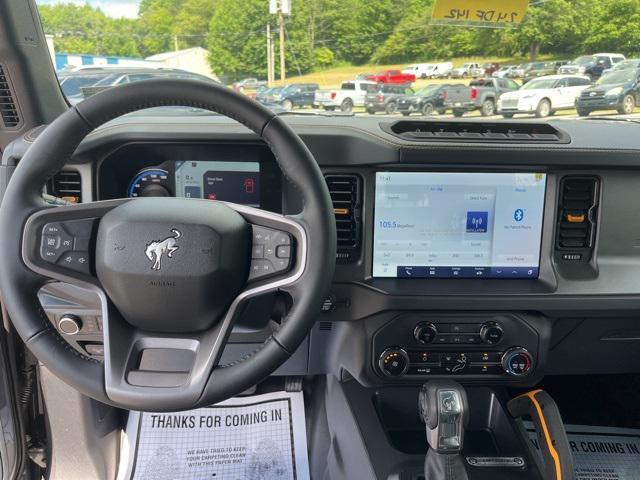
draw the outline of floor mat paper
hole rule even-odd
[[[233,480],[308,480],[309,476],[303,396],[302,392],[278,392],[268,394],[234,398],[213,406],[183,412],[163,413],[131,412],[125,433],[118,480],[192,480],[196,479]]]
[[[640,429],[630,429],[606,427],[571,425],[565,425],[573,457],[575,470],[575,480],[640,480]],[[535,447],[538,448],[535,432],[531,423],[527,422],[525,426]]]

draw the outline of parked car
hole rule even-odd
[[[502,94],[497,102],[497,111],[505,118],[511,118],[518,113],[533,114],[537,117],[546,117],[561,109],[574,109],[574,104],[581,91],[589,87],[591,83],[590,79],[585,76],[550,75],[533,79],[525,84],[518,90]]]
[[[407,85],[397,85],[381,84],[379,85],[372,85],[368,87],[368,91],[365,97],[365,109],[368,114],[372,114],[383,111],[388,114],[392,114],[397,112],[398,105],[398,101],[402,96],[414,94],[414,90]]]
[[[404,115],[407,116],[413,113],[418,113],[426,116],[431,115],[436,111],[440,114],[445,114],[444,101],[445,97],[444,93],[445,89],[454,85],[446,84],[432,84],[426,86],[419,90],[414,94],[400,96],[397,100],[397,110]],[[463,86],[461,83],[457,85]]]
[[[561,67],[568,64],[571,61],[569,60],[556,60],[551,63],[554,63],[555,67],[555,73],[557,74],[560,67]]]
[[[582,91],[580,96],[576,100],[575,105],[578,115],[583,116],[587,116],[592,112],[598,110],[616,110],[621,114],[632,114],[640,98],[640,69],[622,69],[605,74],[597,81],[595,85]]]
[[[120,68],[108,68],[108,74],[92,85],[80,87],[83,99],[85,99],[97,93],[119,85],[157,78],[189,79],[212,83],[219,83],[211,78],[198,74],[179,69],[167,68],[133,68],[124,67]]]
[[[357,75],[356,74],[355,80],[367,80],[368,77],[375,75],[376,74],[369,72],[365,72],[367,73],[361,73]]]
[[[413,74],[417,78],[427,78],[429,74],[433,71],[434,64],[428,63],[421,63],[419,64],[413,64],[409,66],[402,70],[402,73],[407,74]]]
[[[352,112],[354,106],[364,106],[366,95],[369,87],[378,85],[374,82],[366,80],[355,80],[353,81],[343,82],[340,89],[323,89],[315,91],[315,96],[314,105],[332,111],[338,108],[343,112],[349,113]]]
[[[558,74],[577,74],[589,76],[592,80],[600,77],[605,70],[611,68],[612,66],[625,60],[624,55],[620,54],[598,53],[600,54],[589,55],[585,55],[578,57],[568,64],[563,66],[558,69]]]
[[[531,64],[531,68],[527,70],[524,77],[523,82],[526,83],[533,79],[547,76],[556,74],[557,68],[554,62],[546,62],[544,63],[537,63]]]
[[[617,63],[612,67],[604,70],[603,73],[604,74],[614,71],[628,69],[633,69],[640,68],[640,59],[628,59]]]
[[[64,71],[59,73],[58,76],[59,83],[62,90],[68,101],[73,105],[83,100],[82,88],[92,86],[110,74],[110,71],[94,72],[95,71],[86,72],[81,70],[79,71]]]
[[[290,110],[297,107],[313,106],[315,101],[315,92],[319,89],[319,85],[315,83],[295,83],[286,86],[279,92],[277,102],[286,110]]]
[[[509,78],[511,74],[517,67],[517,65],[504,65],[499,69],[495,71],[491,74],[492,77],[499,78]]]
[[[432,70],[427,74],[427,78],[446,78],[450,73],[453,68],[452,62],[442,62],[433,64]]]
[[[275,104],[279,102],[280,98],[280,94],[283,88],[284,87],[270,87],[272,88],[267,88],[257,93],[255,97],[255,100],[263,104]]]
[[[267,81],[261,81],[256,78],[249,77],[251,78],[246,78],[232,84],[234,90],[242,92],[245,89],[256,89],[262,86],[267,86]]]
[[[444,107],[448,109],[452,109],[454,116],[459,117],[465,113],[470,111],[479,110],[483,116],[489,116],[495,114],[496,103],[500,96],[504,93],[516,90],[520,87],[516,82],[510,79],[498,78],[484,78],[486,79],[473,80],[469,86],[456,86],[445,89],[445,96]]]
[[[528,64],[520,64],[518,65],[517,65],[512,69],[510,73],[509,78],[521,78],[523,77],[525,73],[525,69],[526,69]]]
[[[476,63],[466,63],[461,66],[462,67],[454,68],[450,71],[449,77],[454,78],[467,78],[472,76],[472,70],[480,70],[480,64]]]
[[[484,75],[491,76],[495,72],[500,69],[500,65],[499,63],[491,62],[493,63],[488,63],[482,64],[481,68],[484,70]]]
[[[369,76],[366,79],[374,82],[387,84],[402,85],[415,82],[416,78],[415,74],[409,73],[403,73],[399,70],[385,70],[374,75]]]

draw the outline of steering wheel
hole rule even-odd
[[[88,99],[64,112],[39,135],[17,166],[9,182],[0,210],[0,250],[3,254],[0,282],[1,298],[18,333],[32,353],[58,377],[83,394],[113,406],[144,411],[172,411],[198,407],[221,401],[248,389],[277,369],[298,347],[312,327],[332,279],[336,247],[336,233],[331,200],[320,169],[301,139],[279,117],[255,102],[222,86],[187,80],[152,80],[109,89]],[[42,187],[69,159],[80,143],[94,128],[132,111],[161,106],[189,106],[213,111],[237,120],[261,137],[272,151],[284,176],[302,197],[302,211],[295,215],[281,215],[241,205],[217,201],[176,198],[122,199],[53,207],[42,200]],[[36,295],[41,287],[52,280],[70,283],[96,292],[101,300],[104,341],[104,363],[81,353],[63,339],[45,315]],[[220,359],[232,327],[251,297],[278,290],[288,293],[292,304],[280,327],[252,354],[232,364],[220,365]]]

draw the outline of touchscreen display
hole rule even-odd
[[[376,177],[373,277],[424,278],[538,278],[546,175],[540,173],[377,172]]]
[[[175,168],[176,195],[188,198],[199,198],[225,201],[257,207],[260,207],[260,163],[256,162],[195,161],[177,161]]]

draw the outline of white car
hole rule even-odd
[[[416,78],[426,78],[430,75],[433,70],[435,65],[430,63],[422,63],[418,64],[413,64],[409,66],[402,70],[402,73],[415,75]]]
[[[364,100],[370,86],[378,85],[374,82],[365,80],[344,81],[339,89],[320,89],[315,91],[314,106],[323,108],[331,112],[337,108],[344,113],[351,113],[354,106],[364,106]]]
[[[492,77],[499,78],[510,78],[510,77],[515,69],[517,69],[518,65],[507,65],[502,67],[496,71],[492,73]]]
[[[474,74],[479,72],[481,69],[480,63],[465,63],[460,67],[452,69],[450,73],[451,78],[465,78],[475,76]]]
[[[497,101],[497,111],[505,118],[511,118],[517,113],[533,114],[537,117],[546,117],[559,110],[574,108],[575,100],[583,90],[591,85],[591,81],[588,77],[579,75],[551,75],[533,79],[516,91],[504,93]]]

